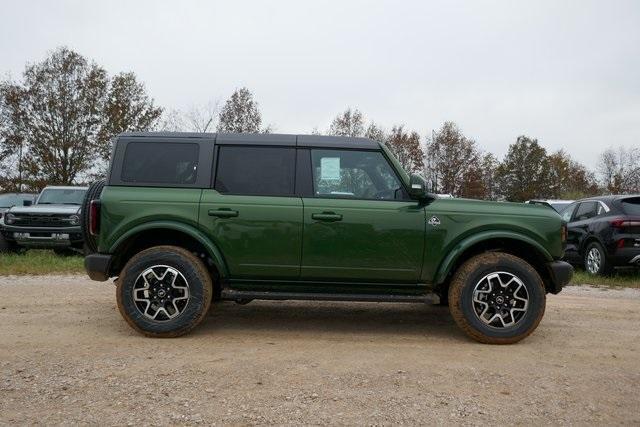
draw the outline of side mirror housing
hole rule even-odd
[[[417,175],[412,174],[410,178],[409,194],[411,198],[420,200],[423,199],[428,198],[428,194],[426,190],[426,186],[425,182],[423,178]]]
[[[30,200],[23,200],[23,206],[30,206],[34,203]]]

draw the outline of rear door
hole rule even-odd
[[[424,250],[425,218],[424,208],[416,201],[409,199],[397,175],[382,152],[370,150],[326,149],[310,149],[311,160],[312,196],[303,198],[304,208],[304,236],[302,254],[301,279],[306,280],[380,282],[417,282],[420,275]]]
[[[300,197],[296,197],[294,189],[295,173],[295,139],[288,146],[284,140],[282,146],[226,144],[219,139],[216,143],[216,160],[214,188],[203,191],[200,207],[200,226],[220,248],[227,264],[231,279],[297,279],[299,275],[302,238],[302,202]]]
[[[565,254],[564,258],[569,261],[574,262],[580,262],[580,256],[578,252],[576,235],[572,229],[572,222],[573,216],[579,204],[577,202],[571,204],[564,209],[561,214],[562,219],[567,223],[567,241],[565,250]]]

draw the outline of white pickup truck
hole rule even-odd
[[[13,206],[4,213],[4,223],[0,229],[0,251],[18,251],[22,248],[31,248],[52,249],[58,253],[67,253],[71,251],[83,252],[83,238],[80,226],[80,208],[88,187],[48,186],[38,196],[34,204],[26,203],[21,206]]]

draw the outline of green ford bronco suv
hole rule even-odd
[[[203,320],[213,301],[228,300],[245,303],[254,299],[407,302],[438,301],[449,306],[455,322],[471,337],[484,343],[513,343],[532,333],[544,314],[546,293],[557,294],[572,276],[572,266],[562,261],[567,227],[555,210],[535,205],[438,198],[426,193],[423,179],[408,175],[385,145],[365,138],[262,134],[129,133],[120,135],[115,141],[108,178],[91,185],[81,211],[86,244],[93,252],[84,259],[89,277],[100,282],[117,276],[117,304],[122,315],[133,328],[149,336],[171,337],[186,333]]]

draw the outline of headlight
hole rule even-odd
[[[14,223],[16,219],[15,215],[11,213],[7,213],[5,216],[5,223],[8,224],[12,224]]]
[[[80,221],[79,215],[71,215],[69,218],[71,226],[72,225],[78,225]]]

